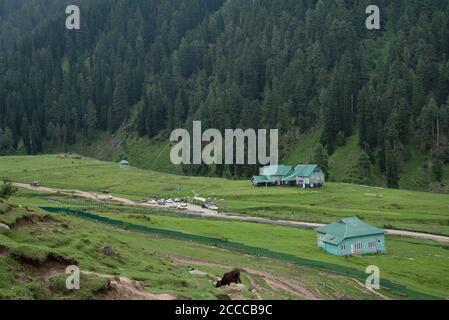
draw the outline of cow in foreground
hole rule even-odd
[[[223,278],[216,283],[216,288],[220,288],[219,287],[228,285],[228,286],[232,283],[237,283],[235,284],[242,283],[240,277],[240,270],[238,269],[234,269],[234,270],[225,274],[224,274]]]

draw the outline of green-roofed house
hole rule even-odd
[[[293,171],[293,167],[284,165],[267,165],[269,166],[265,166],[260,169],[260,176],[264,176],[269,180],[272,185],[282,185],[283,183],[283,178],[286,176],[290,175]]]
[[[336,222],[316,229],[317,233],[317,237],[318,247],[323,249],[327,252],[339,256],[343,256],[369,254],[377,254],[386,252],[385,241],[385,230],[365,223],[355,216],[351,218],[344,218]]]
[[[319,188],[323,186],[325,182],[325,175],[318,165],[310,164],[305,165],[300,165],[296,166],[294,170],[292,170],[290,174],[286,175],[282,180],[284,184],[299,186],[301,188]]]

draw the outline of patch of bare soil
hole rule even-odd
[[[16,220],[14,224],[10,226],[13,229],[18,229],[26,227],[31,225],[44,224],[55,224],[59,222],[56,219],[49,215],[45,215],[43,216],[38,214],[32,213],[33,214],[28,214]]]
[[[107,149],[112,150],[114,150],[118,148],[123,142],[123,138],[118,134],[110,140],[107,144]]]
[[[264,291],[272,295],[272,292],[262,287],[253,277],[259,277],[272,289],[276,291],[286,292],[303,299],[321,299],[323,298],[319,293],[312,291],[301,284],[301,283],[273,275],[267,272],[244,267],[240,269],[249,277],[251,283],[257,291],[262,292]],[[169,258],[174,264],[183,265],[199,265],[217,267],[228,269],[234,269],[234,267],[205,260],[195,259],[164,254],[159,253],[159,255]]]
[[[109,275],[100,274],[86,271],[83,271],[84,274],[91,275],[95,275],[104,278],[108,279],[109,282],[107,291],[103,293],[100,293],[99,298],[109,300],[174,300],[177,298],[175,296],[168,294],[156,294],[145,291],[144,284],[138,281],[132,280],[126,277],[121,277]]]
[[[45,288],[50,286],[49,278],[56,275],[65,274],[66,268],[71,265],[78,265],[78,262],[76,260],[68,258],[52,253],[50,253],[47,257],[45,261],[42,262],[34,260],[21,256],[15,256],[22,264],[22,272],[18,274],[17,280],[23,283],[31,282],[37,279],[41,279],[43,281]]]

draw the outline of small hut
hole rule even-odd
[[[119,165],[119,167],[123,169],[125,168],[129,168],[129,162],[126,160],[122,160],[118,163]]]

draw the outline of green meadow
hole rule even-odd
[[[221,211],[247,215],[312,222],[331,222],[343,217],[356,216],[380,227],[384,227],[449,235],[449,195],[403,190],[395,190],[373,187],[339,183],[327,183],[325,187],[319,190],[303,190],[293,187],[253,188],[249,182],[207,177],[189,177],[144,170],[133,167],[126,169],[120,169],[117,164],[88,158],[76,159],[73,154],[63,160],[57,155],[39,156],[7,157],[0,158],[0,176],[8,177],[17,182],[29,183],[37,179],[43,186],[91,191],[108,191],[117,196],[123,196],[137,200],[145,200],[155,197],[190,197],[197,195],[216,199]]]
[[[187,299],[221,299],[227,295],[234,299],[304,299],[309,297],[302,292],[310,292],[315,298],[338,299],[376,299],[380,298],[350,278],[332,273],[294,266],[284,262],[208,246],[192,242],[160,237],[124,230],[77,218],[60,215],[49,215],[53,218],[49,222],[43,223],[14,225],[14,221],[22,219],[31,213],[34,209],[23,208],[0,202],[0,223],[9,223],[12,227],[12,232],[0,232],[0,299],[104,299],[108,293],[108,282],[100,275],[121,276],[142,283],[145,291],[154,294],[169,294],[176,298]],[[94,274],[83,274],[81,278],[81,289],[77,291],[66,291],[64,268],[55,271],[55,264],[49,264],[48,256],[56,255],[70,261],[76,261],[82,271],[87,271]],[[229,270],[230,266],[243,268],[242,280],[246,289],[238,292],[225,291],[214,287],[216,279]],[[267,277],[288,283],[300,284],[301,288],[296,292],[285,291],[267,281]],[[379,293],[387,297],[401,299],[406,297],[381,289]],[[110,246],[114,251],[114,255],[105,255],[100,249],[106,245]],[[183,264],[174,263],[172,257],[187,258],[187,263]],[[11,199],[10,203],[20,202],[24,199],[20,194]]]
[[[449,271],[449,246],[440,244],[435,242],[388,236],[387,241],[388,255],[379,255],[342,258],[327,254],[317,249],[315,232],[309,229],[295,228],[263,224],[227,221],[209,220],[198,218],[186,218],[161,215],[154,213],[147,215],[117,212],[112,214],[110,210],[103,210],[96,213],[106,217],[140,225],[145,225],[158,228],[179,231],[186,233],[233,241],[252,246],[264,248],[277,252],[290,254],[309,259],[352,267],[364,271],[368,265],[375,265],[379,267],[384,278],[406,285],[413,289],[442,297],[447,297],[449,293],[449,279],[446,275]]]
[[[22,190],[9,201],[31,207],[45,206],[83,210],[108,218],[123,221],[131,224],[181,232],[193,235],[199,235],[271,250],[316,261],[350,267],[362,272],[370,265],[375,265],[380,268],[382,277],[420,292],[443,298],[447,298],[449,291],[449,281],[446,275],[449,271],[449,245],[436,242],[393,236],[387,236],[387,254],[342,258],[327,254],[317,248],[316,243],[316,235],[313,230],[307,229],[245,222],[227,221],[194,217],[172,212],[112,205],[100,206],[93,201],[75,197],[48,194],[27,190]],[[78,223],[89,223],[79,218],[68,217],[62,214],[53,214],[58,218],[70,219],[71,221],[82,220]],[[209,257],[215,250],[211,248],[210,252],[203,251],[194,256],[200,258]],[[141,234],[143,240],[148,236]],[[183,255],[192,256],[184,252]],[[101,227],[100,223],[94,223]],[[170,242],[175,240],[165,240]]]
[[[66,189],[105,192],[138,200],[145,200],[155,197],[190,197],[197,195],[216,199],[221,210],[238,214],[314,222],[329,222],[347,216],[357,216],[378,226],[436,233],[449,235],[449,200],[447,195],[401,190],[394,190],[347,184],[329,183],[321,190],[303,190],[292,187],[266,188],[253,188],[249,182],[206,177],[189,177],[143,170],[133,167],[122,169],[116,164],[72,155],[62,159],[57,155],[27,157],[2,157],[0,161],[0,176],[7,177],[17,182],[28,183],[37,180],[44,186]],[[317,249],[314,230],[272,225],[198,218],[168,212],[106,204],[102,208],[95,201],[54,194],[47,194],[29,190],[20,190],[9,202],[32,208],[47,206],[81,209],[109,218],[135,224],[240,243],[325,263],[347,266],[363,272],[368,265],[379,265],[382,277],[420,292],[443,298],[448,296],[449,247],[445,244],[408,238],[387,236],[387,255],[341,258],[327,254]],[[7,239],[2,234],[2,242],[12,248],[25,246],[27,252],[38,252],[52,250],[64,256],[75,256],[87,269],[107,274],[118,274],[143,280],[147,289],[157,293],[162,292],[201,299],[212,298],[218,294],[210,283],[196,283],[189,273],[182,280],[189,284],[179,288],[176,278],[182,266],[172,266],[166,280],[159,280],[159,274],[166,274],[160,268],[167,265],[167,261],[161,263],[161,255],[148,256],[148,250],[200,259],[214,260],[219,252],[219,261],[231,261],[237,265],[251,266],[252,261],[260,268],[265,268],[266,259],[224,249],[118,229],[90,221],[58,214],[52,214],[56,218],[69,222],[69,230],[58,230],[57,235],[42,231],[37,238],[42,241],[33,244],[34,234],[19,230]],[[304,268],[311,279],[300,278],[324,296],[336,297],[352,291],[352,296],[361,297],[369,293],[354,289],[347,277],[327,278],[323,281],[335,288],[334,293],[320,291],[315,271]],[[127,259],[114,262],[109,257],[96,263],[100,243],[112,243]],[[269,263],[273,273],[281,272],[287,278],[285,262],[273,260]],[[202,268],[217,277],[224,269],[206,265]],[[295,298],[268,290],[264,297]],[[15,216],[3,215],[3,222],[11,225]],[[137,263],[141,259],[150,259],[148,269]],[[85,251],[81,243],[83,238],[89,241]],[[144,270],[158,270],[155,274]],[[250,290],[246,297],[253,298]],[[15,209],[22,214],[23,209]]]

